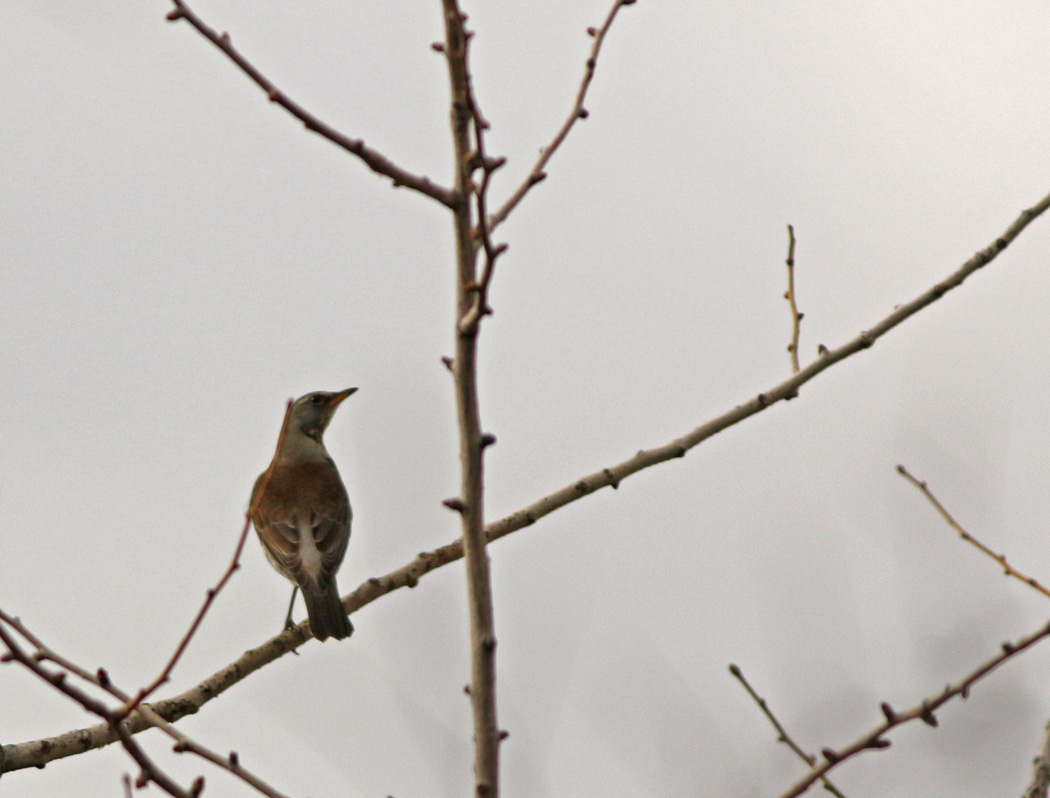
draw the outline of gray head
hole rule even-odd
[[[289,426],[291,431],[299,431],[320,444],[323,433],[327,427],[340,403],[355,392],[358,388],[350,388],[337,393],[327,392],[315,392],[304,395],[293,403]]]

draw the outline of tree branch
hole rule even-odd
[[[166,17],[170,22],[184,19],[221,51],[264,91],[270,101],[276,103],[302,122],[307,130],[317,134],[359,158],[373,171],[392,180],[394,187],[404,186],[427,196],[450,208],[454,207],[455,199],[451,190],[434,183],[427,177],[414,174],[397,165],[387,157],[369,147],[360,139],[353,139],[338,131],[309,112],[281,91],[238,51],[233,46],[227,33],[220,34],[205,24],[201,18],[182,0],[172,0],[175,7]]]
[[[589,114],[583,105],[596,70],[598,56],[607,34],[621,7],[634,4],[635,0],[615,0],[612,7],[600,28],[588,28],[588,32],[594,39],[572,110],[550,143],[541,150],[540,156],[523,182],[504,203],[488,220],[489,229],[494,230],[504,221],[535,185],[547,178],[545,170],[547,163],[564,141],[577,121],[588,118]]]
[[[455,0],[442,0],[446,34],[444,50],[448,66],[451,91],[451,122],[455,161],[455,192],[460,201],[453,209],[457,261],[456,272],[457,297],[455,357],[453,367],[460,449],[461,478],[460,497],[444,503],[460,513],[471,626],[471,672],[470,693],[473,715],[475,754],[475,798],[499,798],[499,744],[501,738],[496,711],[495,629],[484,521],[483,457],[486,446],[493,440],[482,433],[477,385],[477,345],[480,316],[486,311],[485,298],[488,288],[478,285],[477,268],[478,243],[474,233],[470,197],[476,190],[471,177],[476,161],[484,162],[483,121],[472,95],[468,55],[469,40],[473,34],[465,29],[466,17]],[[479,148],[472,153],[470,136],[472,127]]]
[[[1050,208],[1050,194],[1025,211],[990,245],[977,253],[950,276],[834,351],[822,348],[818,359],[784,382],[661,447],[643,451],[621,463],[583,477],[524,508],[485,526],[485,538],[491,542],[533,524],[544,516],[606,486],[617,487],[622,480],[646,468],[685,455],[687,451],[708,438],[781,400],[797,396],[798,388],[828,368],[870,346],[877,339],[963,282],[969,275],[991,262],[1034,220]],[[203,705],[250,674],[303,644],[309,638],[306,620],[298,626],[280,633],[179,695],[147,705],[170,723],[199,710]],[[41,765],[47,762],[109,744],[116,741],[105,723],[90,728],[74,730],[55,737],[4,746],[2,752],[6,772]],[[424,575],[463,557],[463,543],[461,538],[432,551],[422,553],[406,565],[382,577],[368,579],[342,600],[348,613],[352,613],[398,588],[415,587]],[[137,710],[124,723],[134,734],[151,726]]]
[[[91,712],[98,714],[104,709],[106,724],[142,768],[143,754],[134,743],[135,751],[130,747],[130,736],[138,730],[130,730],[122,721],[126,716],[125,709],[133,699],[113,684],[105,669],[100,669],[93,674],[47,646],[18,619],[10,616],[0,610],[0,622],[9,626],[34,647],[34,652],[28,656],[8,645],[9,659],[23,664],[45,681],[54,684],[54,675],[42,668],[44,662],[53,662],[64,671],[107,693],[123,703],[122,707],[112,711],[93,699],[89,704],[82,700],[83,693],[76,691],[65,694]],[[232,751],[228,757],[220,755],[197,742],[173,726],[147,705],[138,704],[138,710],[150,726],[156,726],[175,741],[174,750],[179,753],[189,751],[231,773],[269,798],[285,798],[284,795],[241,766],[237,754]],[[3,756],[0,748],[0,773],[3,772]],[[142,769],[151,778],[154,777],[149,767]],[[7,643],[10,638],[3,635],[0,628],[0,638]],[[151,762],[153,768],[159,769]]]
[[[773,726],[778,735],[778,741],[785,744],[801,759],[811,767],[815,766],[817,759],[814,755],[806,753],[793,739],[779,721],[768,706],[767,702],[753,688],[737,665],[731,664],[729,668],[730,672],[741,684]],[[838,798],[845,798],[830,780],[822,775],[821,780],[825,789]]]
[[[197,794],[193,789],[187,790],[181,787],[146,755],[127,729],[123,727],[119,713],[111,710],[102,702],[68,681],[66,671],[50,671],[36,658],[27,653],[0,622],[0,639],[9,651],[2,657],[4,662],[18,662],[56,689],[79,704],[88,711],[105,720],[105,725],[114,736],[121,741],[128,754],[142,770],[136,785],[144,787],[150,780],[174,798],[196,798]]]
[[[1033,776],[1028,788],[1024,794],[1024,798],[1046,798],[1050,787],[1050,722],[1045,728],[1039,752],[1033,763]]]
[[[884,738],[885,734],[896,727],[915,720],[921,720],[928,725],[935,727],[939,724],[934,714],[939,707],[955,697],[967,697],[970,689],[975,683],[1007,661],[1050,635],[1050,622],[1038,630],[1012,643],[1004,641],[1001,653],[986,662],[955,684],[946,686],[942,692],[901,713],[896,712],[887,702],[880,706],[886,720],[840,750],[823,749],[824,762],[815,767],[785,793],[781,798],[796,798],[835,767],[850,758],[868,750],[878,750],[890,747],[890,741]]]
[[[1035,579],[1019,571],[1010,565],[1003,554],[996,554],[989,548],[966,531],[937,499],[929,489],[926,482],[918,480],[902,465],[898,465],[896,470],[916,487],[917,487],[945,520],[963,539],[1000,564],[1003,568],[1006,575],[1013,577],[1033,588],[1050,599],[1050,591]]]

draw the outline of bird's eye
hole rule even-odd
[[[324,398],[320,395],[314,395],[310,397],[310,402],[314,404],[321,404]]]

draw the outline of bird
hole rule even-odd
[[[292,403],[287,416],[287,426],[270,467],[258,477],[253,488],[249,513],[267,558],[276,570],[295,585],[285,627],[292,627],[291,614],[296,589],[302,591],[313,636],[321,642],[330,637],[340,640],[352,635],[353,627],[342,605],[336,583],[336,573],[342,562],[349,542],[352,513],[348,496],[337,467],[325,448],[322,436],[339,405],[358,389],[351,388],[338,392],[313,392],[300,397]]]

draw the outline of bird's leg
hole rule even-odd
[[[287,615],[285,620],[284,629],[292,629],[295,625],[292,619],[292,613],[296,596],[299,589],[298,586],[295,586],[292,593],[291,600],[289,604]]]
[[[299,589],[297,585],[293,589],[292,595],[284,625],[285,630],[291,629],[296,626],[292,619],[292,613],[296,596]],[[293,648],[292,653],[298,656],[299,652]]]

